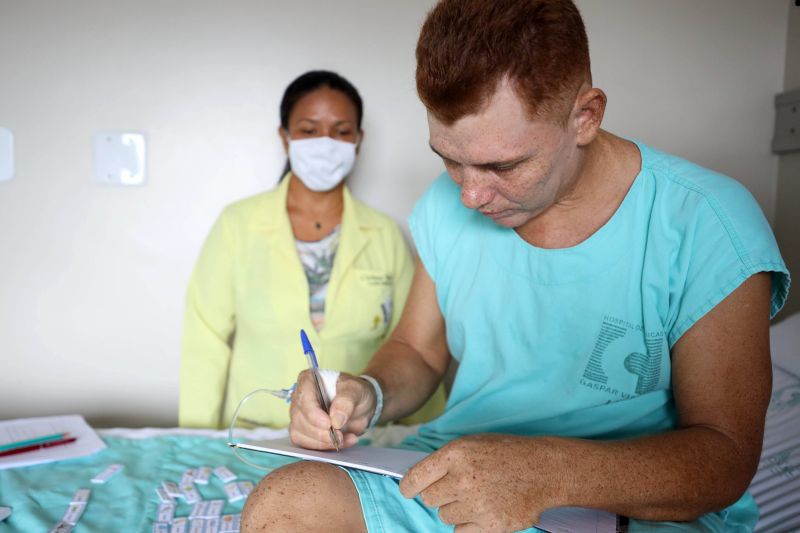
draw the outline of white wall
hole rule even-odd
[[[798,207],[800,203],[800,151],[780,155],[779,162],[776,204],[775,211],[775,231],[781,251],[790,271],[795,274],[794,290],[790,294],[781,317],[785,317],[792,313],[800,312],[800,296],[797,279],[800,274],[800,211]],[[784,88],[786,91],[800,89],[800,7],[791,7],[788,26],[787,47]]]
[[[609,92],[609,107],[606,124],[609,129],[637,138],[739,179],[748,187],[772,220],[777,160],[770,150],[774,119],[773,96],[782,89],[786,39],[787,0],[668,0],[617,0],[607,1],[586,0],[578,2],[587,21],[596,84]]]
[[[80,411],[96,425],[176,424],[180,329],[185,286],[199,245],[223,205],[273,185],[284,161],[277,135],[278,103],[285,85],[302,71],[320,67],[338,70],[359,86],[366,103],[366,139],[352,185],[359,197],[402,221],[441,165],[428,150],[424,111],[413,94],[414,49],[418,28],[433,0],[395,2],[306,0],[293,2],[181,0],[129,2],[120,0],[26,1],[0,0],[0,124],[16,134],[18,171],[15,180],[0,184],[0,418]],[[778,161],[768,150],[773,122],[772,97],[782,89],[786,38],[786,0],[672,0],[580,0],[589,28],[596,84],[609,92],[607,127],[736,176],[748,186],[771,217]],[[148,134],[150,182],[142,189],[107,188],[91,183],[91,137],[100,129],[138,130]]]

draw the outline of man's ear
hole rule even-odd
[[[356,143],[356,154],[359,154],[361,144],[362,144],[364,137],[364,130],[359,130],[358,135],[358,139]]]
[[[606,105],[607,98],[604,92],[598,88],[590,87],[587,89],[582,89],[577,96],[573,111],[572,119],[574,123],[576,134],[576,141],[579,146],[585,146],[591,143],[599,133]]]
[[[282,142],[284,149],[285,153],[288,155],[289,136],[288,131],[281,126],[278,127],[278,132]]]

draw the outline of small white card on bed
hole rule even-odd
[[[427,453],[400,449],[365,446],[357,446],[343,449],[339,452],[310,450],[294,446],[288,437],[280,439],[228,444],[239,448],[288,456],[315,461],[320,461],[397,478],[401,478],[409,468],[427,456]]]
[[[388,476],[399,479],[415,464],[427,456],[425,452],[367,446],[359,446],[343,449],[339,452],[330,452],[310,450],[291,445],[291,440],[287,437],[281,439],[258,441],[243,443],[227,443],[232,447],[293,457],[307,460],[320,461]],[[616,514],[591,509],[575,508],[560,508],[550,510],[542,514],[540,521],[535,527],[554,533],[581,532],[604,533],[616,532],[617,520]]]

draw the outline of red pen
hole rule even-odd
[[[72,437],[70,438],[40,443],[24,447],[1,452],[0,453],[0,457],[8,456],[23,453],[34,451],[41,449],[62,445],[71,443],[76,441],[78,437]]]

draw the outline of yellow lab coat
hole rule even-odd
[[[326,297],[324,328],[317,333],[310,320],[308,283],[298,256],[286,208],[288,177],[276,189],[229,205],[215,223],[201,251],[188,288],[182,345],[179,425],[185,427],[227,427],[239,401],[250,392],[258,388],[283,389],[294,383],[299,372],[307,368],[299,337],[300,328],[304,328],[315,350],[320,366],[358,375],[397,323],[405,303],[414,268],[408,249],[396,224],[391,219],[353,198],[345,186],[341,234]],[[261,394],[248,401],[240,414],[245,420],[272,427],[286,427],[289,421],[288,405],[279,399]],[[412,421],[420,421],[439,414],[445,402],[441,388]]]

